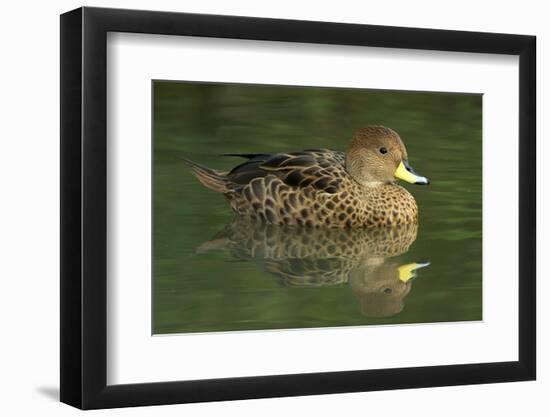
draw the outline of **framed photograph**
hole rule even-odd
[[[535,37],[531,36],[226,16],[93,8],[84,7],[61,15],[61,401],[85,409],[534,380],[536,375],[535,256],[536,241],[535,144]]]

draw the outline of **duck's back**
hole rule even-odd
[[[351,215],[345,211],[337,214],[337,204],[348,199],[348,203],[352,203],[354,182],[347,173],[344,166],[345,158],[344,153],[321,149],[311,149],[298,152],[269,154],[233,155],[248,158],[245,162],[237,166],[226,174],[230,191],[225,193],[235,213],[273,224],[320,226],[345,226],[349,216],[351,227]]]
[[[298,152],[267,154],[228,154],[228,156],[236,156],[246,158],[245,162],[237,166],[227,173],[227,178],[236,186],[245,186],[255,179],[273,175],[281,179],[284,184],[293,187],[303,188],[310,185],[317,189],[332,193],[337,192],[345,172],[344,164],[345,160],[345,153],[332,151],[325,149],[308,149]]]

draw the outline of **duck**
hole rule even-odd
[[[209,189],[223,194],[233,212],[240,216],[267,224],[310,227],[345,228],[380,227],[418,223],[418,207],[414,197],[403,187],[397,184],[397,179],[417,185],[429,185],[428,179],[416,173],[409,164],[407,151],[401,137],[393,130],[385,126],[373,125],[356,130],[345,153],[317,147],[294,152],[226,154],[222,156],[240,157],[246,160],[228,171],[219,171],[197,163],[188,159],[184,160],[200,183]]]

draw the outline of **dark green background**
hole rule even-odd
[[[153,85],[154,210],[153,251],[153,333],[193,332],[400,323],[478,320],[482,319],[482,99],[480,95],[408,92],[372,90],[195,83],[155,81]],[[314,288],[283,287],[262,268],[261,260],[249,261],[237,260],[222,252],[196,253],[196,248],[217,234],[233,217],[223,196],[201,186],[182,161],[183,156],[215,169],[230,169],[239,160],[218,156],[223,153],[274,152],[316,147],[344,150],[355,130],[370,124],[381,124],[396,130],[405,142],[411,164],[418,173],[429,177],[431,186],[404,185],[415,195],[420,211],[420,226],[416,242],[397,260],[406,263],[429,257],[432,265],[419,271],[402,312],[392,317],[372,318],[362,316],[349,285]]]

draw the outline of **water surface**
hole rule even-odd
[[[482,316],[482,205],[481,160],[482,140],[481,95],[404,92],[370,90],[207,84],[155,81],[154,86],[153,119],[153,213],[153,333],[173,333],[461,321],[481,320]],[[386,231],[333,231],[289,228],[248,224],[235,219],[222,195],[205,188],[192,176],[181,160],[185,157],[220,170],[231,169],[239,160],[218,156],[224,153],[256,153],[288,151],[319,147],[344,150],[355,130],[370,124],[381,124],[396,130],[404,140],[411,164],[419,174],[427,176],[432,183],[427,187],[403,184],[416,198],[420,213],[419,226]]]

